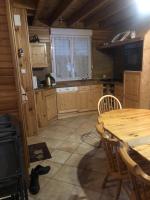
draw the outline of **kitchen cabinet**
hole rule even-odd
[[[52,89],[47,89],[35,90],[36,104],[37,115],[38,123],[39,127],[43,127],[47,125],[50,120],[58,118],[69,116],[77,115],[77,114],[88,111],[96,111],[97,109],[97,105],[99,98],[103,95],[102,92],[102,86],[100,85],[90,85],[88,86],[71,87]]]
[[[35,91],[36,103],[37,116],[38,124],[39,127],[43,127],[47,125],[50,120],[57,118],[57,107],[56,94],[56,90],[54,89],[50,89],[48,90],[40,90]]]
[[[65,88],[66,89],[62,88],[63,89],[59,88],[57,91],[57,102],[58,112],[59,114],[63,113],[72,112],[76,112],[77,110],[77,88],[73,87],[72,89],[70,88],[71,89],[67,88],[69,89]]]
[[[86,86],[82,86],[76,87],[77,88],[73,91],[69,90],[69,89],[64,92],[62,92],[64,90],[60,88],[60,89],[57,93],[57,100],[58,112],[59,114],[73,112],[79,112],[92,111],[97,110],[97,104],[99,99],[102,95],[102,86],[98,85],[90,85]],[[61,89],[62,91],[60,91]]]
[[[48,121],[57,117],[57,107],[56,94],[56,90],[54,89],[50,89],[52,90],[48,90],[44,91],[45,102],[46,110],[47,119]]]
[[[77,94],[77,101],[78,111],[81,112],[88,111],[89,109],[90,101],[89,103],[90,97],[90,86],[80,86]]]
[[[140,92],[141,76],[141,72],[126,71],[124,74],[124,104],[126,108],[138,108],[140,105]]]
[[[88,111],[92,111],[97,110],[97,105],[100,98],[103,94],[102,90],[102,86],[100,85],[91,85],[89,86],[83,86],[79,87],[78,96],[78,110],[79,112]]]
[[[31,54],[32,68],[43,68],[48,67],[47,52],[46,48],[46,44],[44,43],[30,43],[31,49]]]

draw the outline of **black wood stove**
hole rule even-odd
[[[24,171],[23,152],[20,133],[19,125],[16,120],[12,117],[8,115],[0,115],[0,199],[8,199],[23,200],[27,200],[28,196],[26,186],[25,176]]]

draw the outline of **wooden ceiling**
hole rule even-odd
[[[135,25],[140,22],[140,13],[139,13],[136,5],[135,0],[16,0],[17,3],[22,3],[27,7],[28,11],[28,20],[30,25],[36,25],[34,26],[43,25],[47,25],[51,27],[78,27],[94,29],[116,29],[122,26],[126,29],[127,28],[134,28]]]

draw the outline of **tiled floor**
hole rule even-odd
[[[52,155],[52,159],[39,162],[31,163],[31,168],[35,166],[40,163],[44,166],[49,165],[51,166],[51,171],[46,175],[40,177],[40,192],[36,195],[30,195],[30,200],[113,200],[114,198],[115,187],[103,190],[101,189],[101,185],[103,180],[106,173],[106,168],[107,164],[106,160],[105,155],[102,149],[98,147],[99,142],[99,138],[95,130],[95,126],[97,119],[97,115],[87,115],[55,121],[50,123],[48,127],[41,129],[39,136],[29,138],[27,143],[31,144],[41,142],[46,142],[49,149]],[[122,190],[120,200],[124,200],[128,199]]]

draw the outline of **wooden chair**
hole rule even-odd
[[[104,96],[99,99],[98,106],[98,111],[99,115],[105,112],[107,112],[111,110],[120,109],[122,109],[122,106],[120,102],[115,96],[110,95],[106,95]]]
[[[150,198],[150,177],[145,171],[150,170],[148,163],[146,164],[148,165],[141,166],[136,162],[133,160],[129,154],[129,147],[126,145],[122,143],[119,148],[119,152],[122,159],[126,165],[128,169],[131,179],[132,185],[132,189],[131,193],[130,200],[149,200]]]
[[[118,185],[117,188],[115,200],[119,199],[123,179],[126,179],[128,176],[127,169],[123,162],[122,161],[119,157],[118,150],[118,144],[119,144],[118,140],[110,137],[104,129],[104,125],[102,121],[101,123],[97,124],[96,128],[99,133],[100,134],[103,147],[106,154],[107,159],[108,163],[108,170],[107,174],[104,179],[102,186],[102,188],[105,188],[108,183],[112,182],[117,181]],[[111,181],[110,179],[111,177]]]

